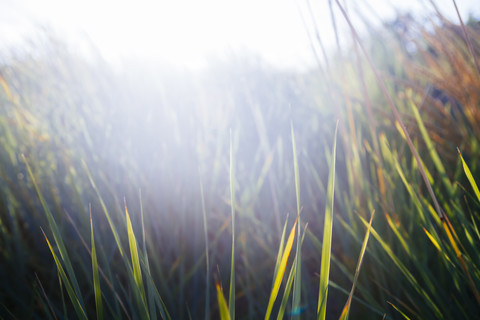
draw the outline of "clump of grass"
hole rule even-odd
[[[236,61],[224,71],[225,65],[212,66],[208,73],[182,76],[161,70],[164,76],[152,79],[126,74],[119,76],[73,57],[63,49],[20,59],[0,67],[0,102],[5,106],[0,113],[0,227],[1,259],[0,318],[60,318],[74,315],[79,318],[180,319],[204,314],[206,318],[339,318],[434,319],[468,318],[479,313],[479,193],[476,181],[479,170],[478,116],[480,79],[475,68],[480,33],[474,23],[457,26],[438,15],[430,17],[431,28],[425,28],[423,21],[400,17],[393,23],[407,28],[405,33],[375,28],[365,22],[370,35],[360,39],[355,24],[348,22],[354,43],[338,41],[339,55],[328,59],[328,68],[306,73],[282,72],[246,61]],[[229,275],[228,301],[220,284],[210,287],[212,266]],[[330,3],[337,27],[352,15],[338,0]],[[129,103],[145,104],[144,112],[131,111]],[[208,105],[222,105],[214,112],[205,113]],[[286,212],[296,212],[293,227]],[[227,140],[229,128],[238,134]],[[334,128],[335,118],[339,118],[338,131]],[[143,93],[134,96],[129,88]]]

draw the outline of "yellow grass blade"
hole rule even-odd
[[[464,171],[473,189],[478,200],[480,201],[480,192],[478,187],[468,166],[464,160],[464,159],[459,149],[457,149],[458,152],[461,159]]]
[[[131,221],[126,204],[125,205],[126,218],[127,226],[127,231],[130,249],[132,264],[135,282],[140,292],[142,300],[145,301],[145,292],[143,284],[142,275],[140,265],[136,240],[133,229]]]
[[[265,320],[269,319],[271,314],[274,303],[278,294],[279,289],[285,272],[289,256],[292,248],[295,235],[295,229],[297,224],[296,220],[292,228],[282,255],[279,265],[271,292],[265,317]]]
[[[219,308],[220,318],[222,320],[231,320],[228,307],[225,299],[223,293],[223,289],[221,285],[222,284],[217,283],[216,286],[217,296]]]

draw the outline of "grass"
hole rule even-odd
[[[118,75],[101,62],[83,60],[62,47],[53,45],[34,55],[14,56],[0,66],[0,259],[0,319],[120,318],[133,319],[254,319],[258,318],[351,319],[468,319],[480,313],[479,211],[480,138],[480,79],[476,62],[480,49],[480,30],[476,21],[453,23],[431,12],[428,29],[422,19],[400,14],[394,21],[377,28],[373,21],[353,19],[353,12],[337,1],[330,3],[338,37],[353,40],[337,42],[337,55],[324,54],[325,65],[307,72],[279,71],[264,63],[246,58],[212,63],[205,72],[195,73],[137,65]],[[320,45],[321,30],[314,30],[312,48]],[[228,299],[221,285],[228,283]],[[339,33],[343,28],[351,31],[348,36]],[[308,17],[315,17],[312,5]]]

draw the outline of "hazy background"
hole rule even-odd
[[[91,53],[91,43],[105,59],[119,67],[125,60],[138,59],[191,68],[205,67],[206,60],[237,54],[257,54],[270,63],[280,67],[305,69],[315,65],[308,34],[313,37],[313,24],[317,25],[322,40],[328,49],[333,47],[334,39],[328,1],[274,0],[257,0],[234,1],[209,0],[151,1],[146,0],[134,1],[93,0],[79,1],[44,0],[1,0],[0,5],[0,47],[17,46],[38,33],[39,29],[46,28],[78,50]],[[417,17],[432,11],[429,1],[408,0],[404,1],[360,1],[347,2],[349,11],[367,19],[371,25],[378,25],[393,18],[397,12],[409,12]],[[464,19],[468,19],[468,14],[480,15],[480,4],[474,0],[459,0],[457,4]],[[457,21],[452,1],[440,0],[435,2],[445,16]],[[342,18],[336,18],[338,30],[348,36],[348,31]]]

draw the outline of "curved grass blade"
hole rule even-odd
[[[47,242],[49,248],[52,254],[57,267],[58,273],[59,273],[63,283],[65,284],[65,287],[72,303],[76,312],[78,318],[83,320],[83,319],[87,320],[87,317],[85,311],[82,306],[79,299],[68,278],[63,269],[62,265],[48,239],[42,228],[42,232]]]
[[[285,272],[288,260],[293,244],[295,236],[295,232],[297,221],[295,223],[291,230],[284,250],[283,251],[281,259],[278,265],[278,269],[274,280],[274,284],[272,288],[265,317],[265,320],[269,319],[271,314],[274,303],[278,294],[279,289]]]
[[[317,319],[325,319],[326,313],[326,307],[328,292],[329,273],[330,269],[331,246],[333,222],[334,195],[335,179],[336,146],[338,125],[338,120],[337,122],[335,131],[331,164],[327,192],[327,202],[325,211],[324,232],[323,237],[320,279],[317,313]]]
[[[103,319],[103,318],[102,295],[99,278],[98,264],[97,259],[95,244],[93,227],[91,211],[90,214],[91,237],[92,270],[94,283],[94,293],[95,297],[96,309],[97,319]]]
[[[350,310],[354,292],[358,279],[363,260],[370,234],[370,232],[375,211],[372,211],[371,217],[369,223],[367,230],[361,249],[355,272],[354,278],[351,290],[348,299],[339,319],[342,320],[347,320],[349,315]]]

